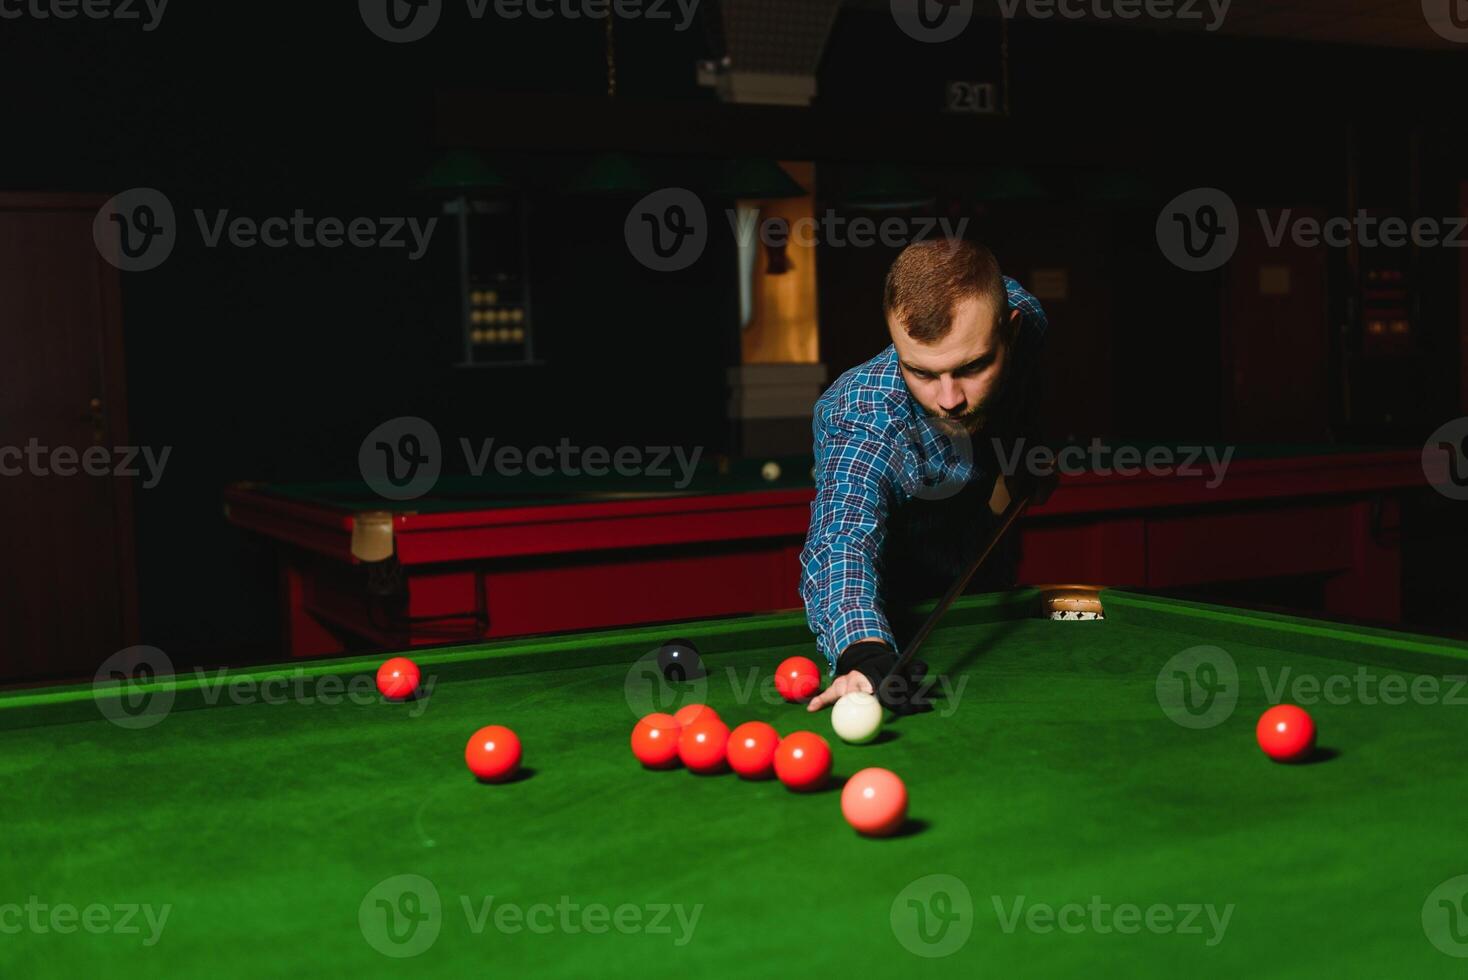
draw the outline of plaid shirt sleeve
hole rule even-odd
[[[880,602],[879,569],[889,509],[904,485],[913,486],[919,475],[909,472],[916,457],[907,451],[908,431],[903,410],[910,407],[910,397],[890,351],[845,375],[818,401],[813,429],[816,476],[816,492],[807,539],[801,555],[801,592],[810,626],[833,674],[840,652],[861,639],[880,639],[895,648],[895,638]],[[1042,341],[1049,325],[1040,303],[1014,280],[1004,278],[1009,305],[1022,313],[1023,328]]]
[[[878,565],[885,534],[888,502],[900,473],[901,461],[897,440],[875,429],[894,428],[895,419],[868,418],[858,421],[838,416],[839,399],[828,405],[824,398],[815,425],[816,490],[809,533],[802,554],[801,594],[805,602],[808,622],[833,673],[839,653],[858,640],[876,638],[894,645],[892,631],[878,601]]]
[[[1020,310],[1022,317],[1022,328],[1033,335],[1036,340],[1042,342],[1048,333],[1048,318],[1038,300],[1014,280],[1008,277],[1003,277],[1010,308]]]

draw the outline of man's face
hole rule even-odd
[[[956,303],[951,329],[943,338],[931,343],[920,343],[912,339],[901,322],[889,314],[888,324],[907,386],[922,408],[932,416],[957,420],[971,433],[983,428],[988,420],[988,412],[1003,376],[1007,352],[995,304],[987,298],[969,297]],[[1019,317],[1019,310],[1010,310],[1010,322]]]

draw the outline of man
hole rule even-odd
[[[871,693],[895,664],[902,633],[915,624],[903,620],[905,604],[945,592],[977,551],[1010,501],[1010,488],[998,472],[998,452],[1031,435],[1037,404],[1036,361],[1048,322],[1037,300],[1001,273],[991,252],[975,243],[948,240],[914,243],[897,256],[886,278],[884,308],[892,344],[875,358],[845,373],[817,402],[814,427],[817,492],[802,561],[801,591],[809,622],[835,680],[808,705],[813,712],[854,690]],[[974,587],[998,588],[1013,584],[1018,548],[1010,547]]]

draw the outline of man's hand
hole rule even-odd
[[[829,704],[833,703],[846,694],[854,692],[875,693],[871,682],[861,671],[852,671],[835,679],[830,686],[808,702],[808,711],[817,711]]]

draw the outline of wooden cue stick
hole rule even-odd
[[[1003,514],[1000,525],[992,534],[987,544],[947,591],[901,653],[896,663],[885,677],[890,678],[904,669],[927,638],[949,607],[964,590],[972,578],[1035,498],[1042,500],[1048,497],[1054,483],[1042,482],[1022,497],[1012,501]]]

